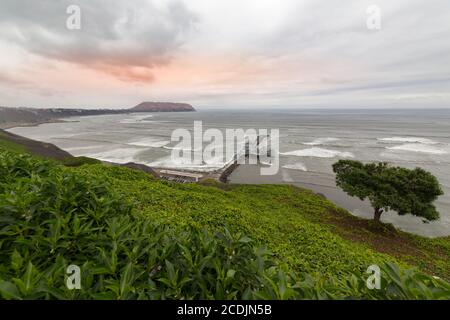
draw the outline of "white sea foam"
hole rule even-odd
[[[391,143],[395,143],[399,142],[410,143],[431,144],[430,145],[434,144],[438,144],[439,143],[430,139],[417,137],[392,137],[390,138],[378,138],[377,140],[384,142]]]
[[[275,165],[270,161],[266,161],[261,160],[258,162],[262,165],[269,166]]]
[[[284,170],[281,171],[282,175],[283,182],[291,183],[295,181],[294,180],[291,176],[288,171]]]
[[[303,163],[296,163],[294,164],[290,164],[283,166],[283,168],[288,169],[304,171],[306,171],[304,172],[308,171],[306,167]]]
[[[129,118],[126,118],[120,121],[120,123],[125,124],[130,124],[144,122],[150,122],[148,119],[153,117],[153,115],[143,114],[145,115],[140,114],[142,115],[135,115]]]
[[[165,145],[163,148],[169,150],[176,150],[186,152],[199,152],[203,150],[203,148],[186,148],[174,147],[170,147]]]
[[[322,145],[332,142],[338,141],[340,140],[339,138],[327,137],[325,138],[318,138],[311,142],[302,143],[305,145],[315,146]]]
[[[94,146],[90,146],[76,147],[64,148],[65,151],[69,152],[73,152],[75,153],[80,151],[96,149],[101,149],[105,146],[99,145],[92,145]]]
[[[348,152],[343,152],[335,150],[332,150],[320,148],[313,147],[315,148],[311,148],[293,151],[284,153],[279,153],[282,155],[292,156],[307,157],[330,158],[338,157],[345,158],[353,158],[354,156],[352,153]]]
[[[171,142],[166,140],[161,140],[157,138],[149,137],[146,138],[144,138],[134,141],[128,143],[129,145],[147,147],[158,148],[163,147],[169,144]]]
[[[419,143],[408,143],[410,144],[406,144],[390,147],[386,147],[386,149],[392,150],[396,150],[414,152],[433,154],[440,155],[447,154],[448,152],[444,150],[425,144]]]
[[[210,159],[209,158],[208,163],[196,164],[192,163],[191,159],[178,159],[175,161],[170,156],[168,157],[161,158],[153,162],[146,163],[148,166],[162,168],[182,169],[199,171],[202,172],[208,172],[216,170],[222,168],[226,164],[222,158]]]
[[[65,134],[60,134],[56,137],[52,138],[55,139],[60,139],[62,140],[75,137],[79,135],[76,133],[67,133]]]
[[[88,156],[96,159],[104,161],[108,161],[118,163],[124,163],[133,162],[137,154],[142,151],[142,149],[132,148],[118,148],[99,153],[89,154]]]

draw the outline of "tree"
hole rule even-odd
[[[379,222],[383,212],[390,211],[395,211],[400,215],[412,214],[416,216],[423,217],[426,221],[430,221],[439,219],[439,215],[433,203],[443,192],[436,177],[430,173],[420,168],[412,169],[414,170],[398,167],[391,167],[385,162],[364,164],[358,161],[348,160],[341,160],[333,165],[333,170],[336,174],[336,185],[342,189],[351,196],[356,196],[362,200],[368,199],[374,209],[374,220]]]

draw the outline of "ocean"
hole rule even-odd
[[[245,110],[203,110],[193,113],[160,113],[109,115],[68,118],[66,123],[50,123],[32,127],[19,127],[8,130],[26,137],[52,143],[76,156],[88,156],[102,160],[121,163],[134,162],[164,168],[180,168],[180,164],[173,164],[170,155],[176,143],[170,141],[173,130],[182,128],[192,130],[194,121],[202,121],[204,129],[215,128],[223,132],[227,129],[280,129],[280,172],[274,176],[260,176],[257,166],[240,166],[230,177],[231,183],[268,183],[291,184],[307,188],[324,195],[329,199],[360,217],[371,218],[373,214],[369,204],[348,196],[336,188],[331,165],[339,159],[352,159],[364,161],[383,161],[408,168],[421,167],[433,173],[439,179],[445,194],[435,202],[441,217],[439,221],[424,223],[419,217],[399,216],[394,213],[383,213],[382,221],[391,223],[403,230],[430,237],[450,235],[450,110],[268,110],[249,109]],[[205,165],[183,164],[181,168],[203,171],[215,170],[223,166],[223,160]]]

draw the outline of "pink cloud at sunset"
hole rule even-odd
[[[307,106],[347,105],[359,97],[362,107],[393,103],[415,103],[412,93],[419,93],[421,104],[427,96],[429,104],[438,105],[447,100],[450,82],[448,56],[440,54],[444,50],[450,50],[448,40],[450,19],[448,10],[439,10],[439,4],[446,5],[445,1],[437,0],[435,5],[419,10],[412,10],[420,5],[419,1],[378,1],[383,10],[383,28],[375,32],[368,30],[366,25],[368,1],[348,1],[339,6],[329,7],[325,1],[241,1],[171,0],[105,1],[40,1],[39,5],[32,1],[4,0],[0,5],[0,83],[1,105],[50,106],[54,105],[114,107],[133,104],[140,100],[180,100],[206,107],[234,105]],[[79,5],[82,14],[80,30],[68,30],[66,7],[73,4]],[[427,39],[427,45],[422,45],[420,39]],[[413,34],[407,31],[418,25]]]

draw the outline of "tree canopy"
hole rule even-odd
[[[393,167],[384,162],[364,164],[358,161],[350,160],[341,160],[333,165],[333,170],[336,174],[336,184],[351,196],[360,198],[361,200],[368,199],[375,210],[374,219],[379,221],[382,213],[388,211],[395,211],[400,215],[410,214],[421,217],[429,221],[435,220],[439,219],[439,215],[433,203],[443,192],[436,177],[430,173],[420,168],[410,169],[398,167]]]

